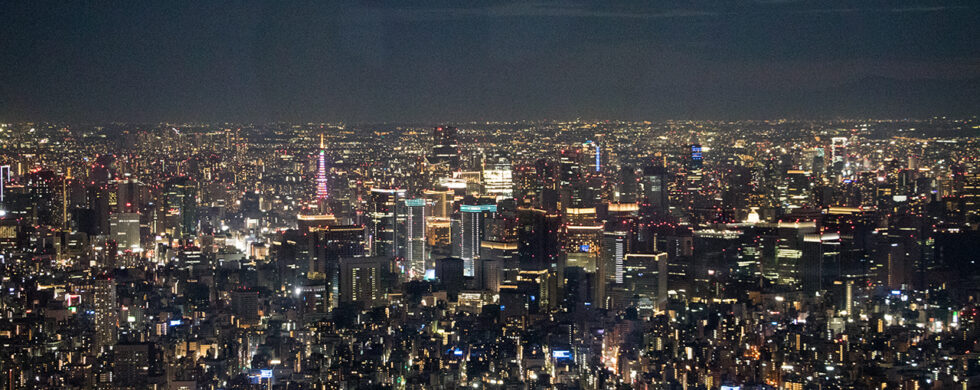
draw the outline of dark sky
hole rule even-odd
[[[869,0],[825,1],[764,0],[549,1],[533,2],[434,0],[319,1],[5,1],[0,3],[0,120],[132,121],[438,121],[587,118],[616,119],[723,119],[789,117],[974,115],[980,107],[980,1]]]

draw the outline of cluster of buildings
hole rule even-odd
[[[937,118],[927,120],[751,121],[729,122],[550,122],[468,123],[449,126],[306,124],[73,125],[34,123],[0,124],[0,383],[4,388],[205,389],[503,388],[614,389],[968,389],[980,387],[977,302],[980,297],[980,121]]]

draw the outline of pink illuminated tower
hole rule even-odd
[[[316,196],[317,202],[322,211],[324,212],[327,195],[327,184],[324,139],[322,133],[321,135],[320,149],[318,159],[318,168],[316,180],[317,184]]]

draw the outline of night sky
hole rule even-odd
[[[977,114],[980,103],[980,1],[812,1],[772,0],[536,2],[387,0],[354,2],[248,1],[6,1],[0,2],[0,120],[139,121],[439,121],[542,119],[746,119],[779,117],[816,118],[847,116],[896,117]]]

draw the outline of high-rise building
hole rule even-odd
[[[506,198],[512,198],[514,194],[513,181],[513,173],[510,161],[504,157],[501,156],[490,159],[486,164],[482,172],[484,186],[486,194],[495,197],[499,200]]]
[[[457,128],[453,127],[445,127],[441,126],[433,129],[433,147],[432,154],[429,159],[430,162],[436,164],[447,164],[452,170],[457,170],[460,162],[460,153],[457,134]]]
[[[325,280],[329,288],[327,296],[329,305],[334,306],[339,302],[340,277],[339,264],[341,258],[365,257],[366,253],[366,228],[361,225],[330,225],[310,231],[304,236],[309,238],[309,261],[307,271],[307,278],[313,280]]]
[[[798,285],[801,277],[800,273],[803,254],[803,247],[805,235],[816,233],[817,229],[814,221],[805,221],[801,222],[778,222],[778,243],[774,264],[768,267],[764,264],[763,268],[764,276],[782,285]]]
[[[101,274],[95,281],[93,287],[95,336],[94,340],[95,354],[99,354],[115,344],[117,339],[118,318],[118,314],[115,282],[109,277]]]
[[[181,176],[170,179],[166,184],[165,203],[168,230],[175,236],[189,235],[197,232],[197,193],[196,186],[193,180],[185,176]]]
[[[145,388],[150,371],[150,365],[151,351],[150,344],[120,344],[113,347],[112,384],[113,389],[140,389]]]
[[[408,277],[415,279],[424,277],[426,270],[431,268],[428,259],[428,252],[426,242],[426,222],[427,216],[426,212],[427,208],[426,199],[417,198],[403,200],[405,210],[404,234],[405,240],[403,257],[407,265],[407,269]]]
[[[460,204],[460,219],[461,223],[460,234],[460,243],[461,251],[460,256],[464,263],[464,276],[474,276],[475,270],[474,262],[480,257],[480,245],[483,239],[484,221],[497,211],[497,205],[485,202],[471,200],[470,204]]]
[[[259,297],[257,291],[246,289],[232,291],[231,296],[232,312],[236,315],[239,325],[254,325],[259,323],[260,319],[258,303]]]
[[[558,262],[560,245],[558,236],[561,228],[561,221],[559,216],[539,209],[518,209],[518,250],[521,270],[541,270],[556,267]]]
[[[641,202],[646,213],[656,215],[665,216],[669,214],[669,194],[667,170],[661,166],[647,166],[643,168],[643,174],[641,182],[643,195]]]
[[[340,260],[340,298],[342,302],[363,304],[367,307],[372,307],[380,303],[384,297],[382,282],[383,275],[389,267],[390,259],[386,257],[366,257],[364,258],[345,258]]]
[[[628,230],[613,229],[605,231],[603,235],[602,256],[602,265],[604,268],[604,274],[607,280],[602,282],[611,282],[622,285],[624,272],[623,263],[626,254],[630,252],[631,236]]]
[[[637,305],[642,309],[663,309],[669,290],[682,286],[670,286],[669,283],[671,279],[668,261],[668,254],[663,252],[641,254],[630,253],[623,257],[623,289],[633,293],[639,298]]]
[[[123,213],[139,213],[141,205],[141,183],[132,177],[125,177],[115,182],[117,194],[116,201],[116,212]]]
[[[800,284],[803,292],[810,293],[828,289],[841,274],[840,267],[840,235],[836,233],[812,233],[804,235],[803,242],[802,256],[800,260],[799,269]]]
[[[449,257],[436,260],[435,275],[444,288],[451,294],[455,295],[464,287],[465,277],[465,264],[463,260],[458,258]]]
[[[369,227],[371,252],[372,256],[397,257],[401,252],[398,247],[400,231],[399,222],[404,220],[404,215],[399,214],[400,209],[399,204],[405,199],[405,189],[371,188],[371,195]]]
[[[117,244],[117,249],[121,252],[131,252],[135,253],[141,251],[140,240],[140,215],[136,213],[115,213],[110,216],[110,234]]]

